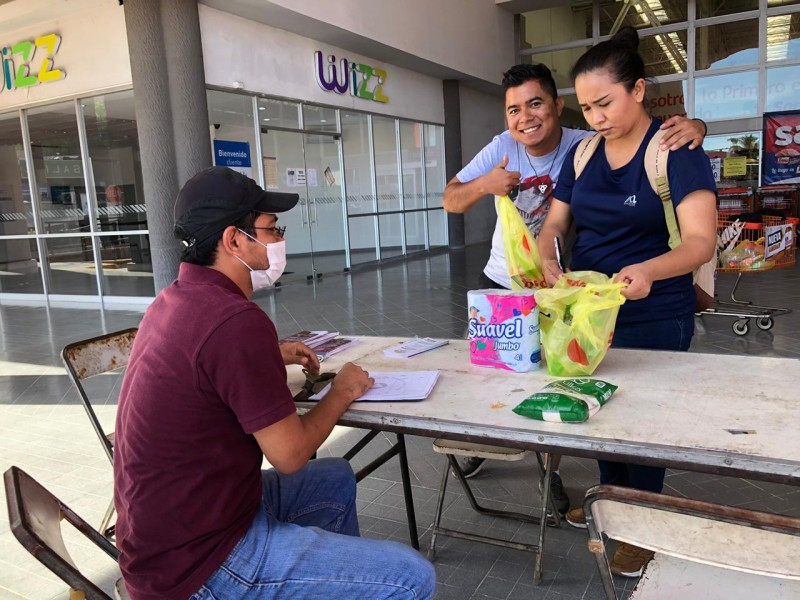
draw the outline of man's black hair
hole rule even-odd
[[[512,67],[503,74],[503,79],[501,84],[504,92],[513,87],[517,87],[529,81],[537,81],[544,91],[550,95],[554,100],[558,98],[557,88],[554,79],[550,70],[547,66],[541,63],[534,64],[519,64]]]
[[[184,247],[181,256],[181,261],[201,266],[212,266],[216,260],[217,246],[224,232],[224,230],[202,241]],[[256,219],[259,215],[255,212],[251,212],[232,224],[230,224],[255,237],[256,233],[254,228]],[[174,232],[179,241],[188,238],[187,232],[182,231],[180,225],[175,225]]]

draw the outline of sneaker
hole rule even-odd
[[[465,459],[459,464],[463,473],[464,477],[468,479],[478,474],[478,473],[483,467],[486,460],[485,458],[476,457],[472,456]]]
[[[576,508],[567,512],[565,516],[565,520],[574,527],[579,528],[586,529],[587,527],[585,516],[583,508]]]
[[[552,472],[550,478],[550,491],[554,504],[556,508],[562,516],[566,515],[570,508],[570,500],[567,494],[562,481],[558,473]],[[539,491],[542,492],[542,482],[540,478],[539,487]]]
[[[617,575],[633,578],[640,577],[646,565],[654,557],[654,552],[628,543],[620,543],[610,564],[610,568],[611,572]]]

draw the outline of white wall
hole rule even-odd
[[[506,129],[504,114],[504,101],[502,97],[488,95],[462,85],[460,85],[460,101],[462,136],[462,167],[468,163],[493,137]],[[465,241],[467,245],[491,239],[496,219],[496,213],[490,196],[479,202],[465,215]]]
[[[330,24],[352,33],[443,66],[499,85],[503,71],[513,64],[515,53],[513,38],[513,14],[498,7],[490,0],[407,0],[393,2],[369,0],[270,0],[269,3]]]
[[[7,46],[54,32],[62,37],[61,44],[54,58],[53,67],[67,71],[63,80],[8,91],[3,84],[0,93],[0,110],[28,103],[55,99],[80,94],[89,95],[101,90],[132,83],[123,8],[115,0],[19,0],[0,5],[0,45]],[[38,49],[32,60],[32,72],[38,72],[43,56],[43,49]],[[20,56],[14,55],[15,62]]]
[[[283,97],[389,115],[440,123],[444,121],[442,85],[440,80],[331,46],[291,33],[200,5],[200,21],[207,84],[232,88],[235,82],[241,82],[245,90]],[[339,59],[346,58],[387,70],[388,76],[382,92],[389,97],[389,102],[383,103],[323,90],[316,81],[314,54],[318,49],[326,56],[333,53]]]

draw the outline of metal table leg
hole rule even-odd
[[[399,455],[400,465],[409,531],[411,546],[419,551],[419,543],[408,464],[405,441],[403,434],[396,434],[397,440],[390,448],[361,469],[355,474],[357,483],[362,480],[393,457]],[[381,432],[378,430],[371,430],[342,457],[349,461]]]

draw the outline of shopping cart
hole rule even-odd
[[[715,305],[699,314],[704,315],[717,315],[737,318],[732,325],[733,332],[741,337],[748,333],[750,319],[755,319],[755,323],[758,328],[765,331],[770,330],[774,325],[774,317],[789,313],[792,309],[757,305],[736,298],[736,292],[744,274],[791,266],[796,263],[796,228],[798,219],[764,216],[761,223],[744,222],[721,215],[718,222],[718,272],[737,272],[737,278],[730,295],[730,301],[715,300]]]

